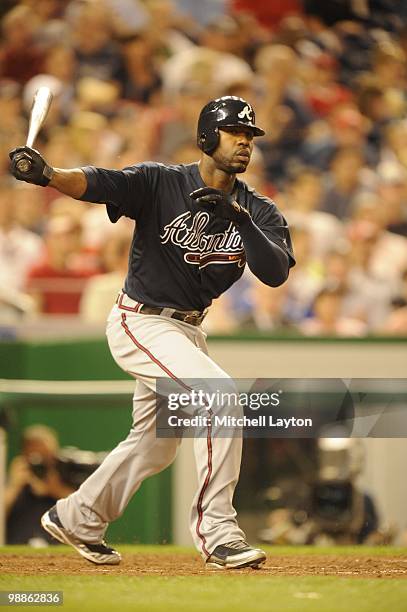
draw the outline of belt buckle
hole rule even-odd
[[[193,311],[185,315],[184,322],[195,325],[199,325],[203,320],[207,312],[207,310],[206,310],[202,312],[200,311]]]
[[[186,314],[184,318],[184,322],[191,324],[196,324],[198,317],[196,314],[189,313],[191,314]]]

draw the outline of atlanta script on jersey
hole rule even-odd
[[[110,220],[115,223],[122,215],[137,221],[129,258],[129,269],[124,288],[125,292],[136,301],[154,306],[169,307],[184,310],[202,310],[242,276],[245,263],[245,250],[238,230],[231,222],[220,219],[200,208],[189,195],[193,190],[205,186],[199,172],[198,164],[169,166],[152,162],[148,162],[126,168],[120,171],[97,168],[90,166],[82,168],[87,177],[88,187],[81,200],[105,203]],[[269,239],[280,245],[288,253],[290,265],[294,264],[290,236],[285,219],[271,200],[258,194],[242,181],[236,180],[236,200],[250,212],[253,221]]]

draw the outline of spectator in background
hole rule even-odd
[[[396,294],[393,298],[391,305],[391,309],[386,320],[384,321],[382,326],[378,329],[379,333],[394,335],[407,335],[407,268],[402,275],[401,281]]]
[[[7,78],[14,80],[21,84],[25,83],[35,75],[42,71],[44,57],[44,53],[34,42],[34,35],[37,22],[34,14],[31,8],[25,5],[17,5],[7,13],[3,19],[2,26],[3,40],[0,44],[0,60],[1,76]]]
[[[73,165],[82,163],[82,161],[74,147],[73,140],[68,126],[58,126],[50,129],[49,132],[49,140],[44,146],[44,150],[46,150],[48,155],[52,155],[52,158],[56,160],[55,165],[61,167],[69,161]],[[45,191],[47,199],[51,201],[56,197],[58,197],[53,190],[49,189]]]
[[[59,82],[59,90],[58,95],[59,111],[62,123],[65,125],[75,108],[75,86],[77,67],[77,61],[73,48],[67,44],[63,44],[59,43],[51,46],[47,49],[44,62],[44,72],[50,76],[54,77]],[[47,128],[49,128],[49,124],[47,120]]]
[[[324,122],[314,124],[304,140],[302,148],[302,156],[304,163],[323,171],[328,171],[335,155],[343,148],[351,148],[360,150],[364,161],[370,164],[377,163],[374,152],[370,147],[366,139],[368,124],[365,118],[353,106],[337,106]]]
[[[383,207],[386,213],[386,226],[388,231],[407,237],[407,170],[399,164],[392,162],[384,162],[378,165],[377,172],[378,179],[377,192],[379,197],[382,201]]]
[[[387,213],[383,206],[381,198],[375,193],[361,193],[354,203],[354,210],[347,228],[347,235],[352,245],[359,241],[368,242],[368,261],[365,266],[369,273],[394,291],[397,287],[402,274],[407,267],[407,238],[386,230],[387,220]]]
[[[385,129],[391,119],[391,109],[384,91],[380,86],[376,78],[371,75],[366,75],[365,77],[358,80],[356,92],[356,100],[359,112],[369,121],[368,125],[367,138],[368,145],[374,152],[374,158],[377,163],[380,157],[380,153],[384,140]]]
[[[212,96],[221,95],[236,83],[251,83],[254,75],[251,68],[247,62],[229,53],[221,52],[202,46],[193,46],[178,52],[164,62],[161,69],[163,81],[163,93],[165,101],[171,102],[174,95],[189,88],[191,84],[198,83],[205,86],[206,100]]]
[[[375,240],[368,230],[365,235],[361,232],[358,236],[354,236],[350,244],[350,249],[348,253],[349,266],[347,277],[348,292],[345,304],[345,313],[351,316],[355,316],[367,322],[369,332],[374,333],[381,328],[389,313],[391,302],[395,289],[395,282],[390,282],[370,266],[375,247]],[[327,268],[327,279],[329,272]]]
[[[40,259],[43,249],[43,243],[39,236],[20,225],[16,219],[16,204],[17,196],[22,200],[27,196],[16,190],[9,180],[3,178],[0,182],[0,285],[2,292],[19,292],[23,289],[29,270],[34,263]]]
[[[239,328],[239,322],[233,311],[233,302],[230,294],[225,294],[214,300],[203,324],[203,328],[206,333],[213,335],[217,333],[226,334],[232,334],[238,332]]]
[[[304,19],[307,31],[306,41],[311,44],[313,50],[325,51],[336,57],[341,54],[342,46],[339,34],[334,28],[330,27],[330,21],[325,12],[327,7],[326,3],[320,3],[320,6],[313,6],[313,0],[304,0]],[[328,12],[335,13],[330,6]]]
[[[151,27],[151,19],[147,7],[147,3],[143,0],[101,0],[101,2],[109,14],[109,20],[112,27],[113,36],[118,39],[136,34]],[[71,4],[75,7],[75,3]]]
[[[340,242],[344,234],[343,224],[330,212],[320,210],[324,193],[323,174],[311,168],[305,167],[298,167],[286,184],[283,196],[287,203],[287,208],[284,213],[289,223],[295,227],[303,227],[309,234],[309,247],[312,258],[322,261],[325,256],[335,243]]]
[[[349,89],[342,84],[338,82],[338,62],[333,56],[325,52],[320,52],[310,59],[310,68],[307,72],[307,79],[306,86],[307,94],[306,98],[309,106],[316,116],[323,117],[328,115],[339,105],[350,102],[352,95]]]
[[[294,224],[289,223],[295,238],[296,250],[296,255],[298,258],[298,264],[295,271],[292,275],[284,304],[284,313],[286,321],[296,325],[309,315],[312,304],[323,283],[323,268],[322,261],[315,257],[314,246],[312,242],[312,233],[310,227],[306,225]]]
[[[353,245],[353,250],[349,250],[349,245],[342,244],[340,248],[334,249],[325,257],[324,276],[325,285],[330,283],[343,292],[343,297],[341,313],[345,317],[358,320],[366,324],[366,331],[372,331],[382,324],[388,313],[393,290],[380,278],[369,271],[369,244],[363,245],[363,241]]]
[[[255,65],[260,78],[261,96],[258,115],[260,120],[265,127],[266,135],[258,144],[264,154],[267,175],[270,181],[278,185],[282,183],[288,174],[290,164],[300,161],[298,144],[302,139],[306,129],[314,118],[306,102],[303,90],[298,79],[298,71],[299,59],[292,49],[283,45],[266,45],[259,50],[255,59]]]
[[[122,289],[124,281],[128,268],[128,255],[132,236],[130,232],[116,231],[105,244],[101,254],[102,263],[105,273],[93,276],[88,282],[83,292],[80,303],[80,315],[82,320],[91,323],[105,323],[115,298]]]
[[[32,186],[22,182],[13,189],[14,192],[12,198],[14,208],[15,222],[19,227],[29,231],[38,236],[43,237],[46,222],[45,218],[46,208],[47,208],[44,190],[40,188],[32,188]]]
[[[201,0],[198,2],[191,2],[191,0],[174,0],[174,3],[180,13],[187,16],[195,22],[201,27],[205,27],[208,23],[212,23],[220,18],[226,13],[228,6],[228,0]]]
[[[57,43],[61,43],[68,40],[69,36],[69,30],[66,21],[62,18],[65,5],[65,0],[26,0],[25,4],[28,4],[34,13],[36,22],[35,41],[41,49],[46,51],[49,46]]]
[[[282,19],[287,15],[295,15],[302,12],[302,2],[299,0],[284,0],[284,2],[265,2],[262,0],[233,0],[233,7],[235,11],[241,11],[253,13],[261,24],[273,30],[277,28]]]
[[[239,57],[251,65],[254,54],[260,41],[261,35],[258,24],[252,15],[242,13],[238,14],[224,15],[216,20],[208,21],[205,27],[200,33],[198,37],[199,45],[203,47],[220,53]]]
[[[160,138],[158,156],[159,160],[166,161],[172,158],[173,153],[183,144],[196,140],[196,118],[199,114],[200,110],[207,99],[207,93],[204,83],[195,81],[191,81],[188,85],[186,83],[172,98],[172,112],[168,116],[163,119],[160,131]]]
[[[405,8],[404,7],[403,15],[404,19],[400,29],[399,30],[399,43],[406,57],[407,57],[407,12]]]
[[[398,163],[407,170],[407,119],[403,119],[394,121],[389,124],[386,130],[386,136],[384,145],[381,154],[381,161],[393,161]]]
[[[72,20],[71,33],[77,65],[76,78],[87,77],[103,80],[119,81],[123,71],[123,62],[119,47],[116,42],[112,40],[112,25],[109,18],[110,14],[100,3],[84,3],[78,10]]]
[[[7,147],[9,142],[18,141],[20,138],[25,139],[26,126],[22,111],[21,88],[17,82],[7,79],[3,79],[0,77],[0,172],[6,172],[8,167],[7,152]],[[0,74],[1,76],[1,56],[0,58]]]
[[[91,159],[97,165],[101,167],[105,167],[113,156],[119,152],[121,147],[121,138],[111,130],[108,119],[102,113],[83,110],[72,113],[68,127],[68,132],[70,144],[76,156],[80,161],[80,165],[85,165],[91,163]],[[104,100],[104,91],[102,94],[102,100]]]
[[[81,112],[88,112],[98,114],[108,121],[116,115],[118,102],[120,98],[120,87],[117,83],[105,81],[91,77],[83,77],[77,81],[76,87],[77,105],[76,110],[71,117],[71,122],[75,121],[75,115]],[[103,137],[109,141],[115,136],[120,144],[120,137],[115,135],[108,125],[109,130]]]
[[[122,98],[144,104],[153,103],[155,97],[159,97],[161,90],[161,78],[157,69],[154,63],[153,51],[153,47],[147,35],[143,33],[139,33],[121,41],[122,50],[124,58],[124,69]]]
[[[18,223],[16,207],[17,203],[16,193],[8,180],[0,178],[0,325],[12,325],[18,323],[22,317],[34,315],[35,309],[35,303],[23,291],[29,268],[32,266],[33,261],[39,260],[43,249],[42,241],[38,236]],[[18,200],[18,205],[24,201],[20,196]]]
[[[240,320],[240,329],[253,329],[265,332],[281,329],[287,322],[284,316],[284,305],[288,290],[288,285],[284,288],[282,287],[263,289],[262,284],[252,277],[249,292],[249,297],[251,305],[251,309],[245,318]]]
[[[355,77],[360,74],[371,70],[372,58],[372,51],[376,43],[375,37],[369,28],[360,21],[352,21],[344,20],[335,24],[334,29],[338,36],[340,47],[338,51],[338,58],[340,65],[340,78],[342,83],[349,83],[353,88],[355,84]]]
[[[407,70],[406,55],[401,47],[393,41],[388,40],[384,40],[376,46],[373,55],[372,70],[380,87],[384,90],[391,90],[400,91],[405,96],[405,91],[407,75]]]
[[[343,316],[342,311],[343,305],[344,293],[342,289],[326,287],[321,290],[315,298],[312,308],[312,317],[304,320],[299,326],[301,332],[308,336],[322,336],[326,335],[333,336],[338,336],[359,337],[365,335],[367,327],[363,322],[357,319]]]
[[[322,199],[321,210],[333,215],[343,221],[352,215],[353,201],[361,189],[361,172],[363,165],[363,156],[360,149],[348,147],[337,150],[330,164],[330,173],[325,192]]]
[[[154,49],[157,60],[161,65],[168,58],[179,53],[186,51],[194,47],[192,40],[194,32],[196,34],[195,28],[192,26],[193,31],[192,35],[188,36],[188,28],[191,28],[191,24],[187,24],[186,32],[184,32],[185,21],[177,12],[175,3],[170,0],[148,0],[144,5],[148,13],[150,22],[148,30],[148,35]]]
[[[52,315],[71,314],[78,314],[81,296],[88,279],[98,271],[88,268],[81,257],[82,244],[81,239],[81,226],[74,218],[67,216],[58,216],[50,219],[45,234],[46,253],[42,261],[33,266],[28,273],[26,288],[28,293],[35,299],[38,311],[44,314]]]
[[[120,137],[121,141],[120,152],[118,156],[111,159],[110,167],[123,167],[127,165],[132,165],[146,159],[150,159],[155,156],[160,144],[161,129],[167,120],[167,111],[164,109],[156,109],[145,106],[135,104],[131,103],[123,103],[115,117],[111,119],[110,125],[115,134]]]
[[[57,499],[68,495],[74,490],[63,482],[54,466],[59,447],[57,435],[55,431],[44,425],[32,425],[24,430],[22,438],[22,454],[15,457],[10,464],[5,493],[6,527],[6,544],[34,544],[39,541],[56,544],[54,540],[41,529],[40,518],[50,504],[54,504]]]

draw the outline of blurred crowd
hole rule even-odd
[[[25,142],[32,95],[41,84],[51,88],[55,99],[36,146],[54,167],[99,166],[117,168],[147,160],[187,164],[197,160],[196,124],[199,111],[210,98],[233,94],[248,99],[256,110],[256,122],[268,132],[256,142],[253,159],[243,179],[260,192],[272,197],[290,224],[297,263],[287,283],[276,290],[262,285],[247,270],[239,282],[212,306],[206,325],[210,333],[233,333],[242,329],[268,332],[283,329],[307,335],[363,336],[368,334],[407,335],[407,5],[394,0],[289,0],[282,2],[258,0],[5,0],[1,1],[0,81],[0,321],[17,321],[40,315],[73,315],[88,322],[104,320],[124,279],[133,223],[123,218],[117,225],[110,224],[103,206],[83,204],[61,196],[56,190],[18,183],[8,175],[8,150]]]

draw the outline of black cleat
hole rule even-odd
[[[237,541],[217,546],[205,563],[208,569],[234,569],[250,567],[254,568],[258,568],[263,565],[266,559],[266,555],[263,550],[254,548],[249,545],[244,541]]]
[[[63,526],[57,514],[56,506],[53,506],[50,510],[45,513],[41,518],[42,527],[57,540],[64,544],[68,544],[86,559],[96,564],[101,564],[116,565],[120,563],[122,555],[112,548],[108,547],[104,541],[97,544],[87,543],[80,540],[68,532]]]

